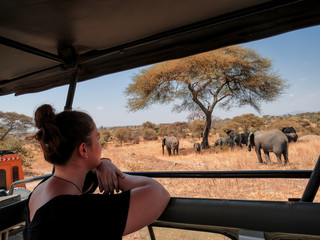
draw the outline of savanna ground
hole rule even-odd
[[[123,171],[127,172],[134,171],[230,171],[253,170],[312,170],[319,156],[320,142],[320,137],[318,138],[289,144],[289,165],[278,164],[274,153],[270,154],[271,160],[271,164],[259,164],[254,150],[249,152],[246,147],[241,148],[235,147],[235,150],[225,149],[221,150],[212,148],[201,151],[201,155],[193,152],[193,142],[198,140],[191,140],[184,139],[180,140],[180,151],[178,156],[173,156],[169,157],[166,152],[162,156],[161,140],[151,141],[143,141],[139,144],[118,146],[117,144],[111,143],[107,144],[103,150],[103,156],[112,159],[113,163]],[[291,179],[156,179],[166,187],[172,196],[177,197],[206,198],[260,200],[286,201],[290,198],[300,198],[307,184],[307,180]],[[51,166],[43,160],[42,153],[37,151],[36,156],[31,169],[25,171],[28,177],[51,173]],[[223,239],[225,238],[212,238],[212,235],[204,235],[200,237],[199,233],[186,235],[185,231],[170,233],[170,239]],[[123,239],[149,239],[146,229],[128,236]],[[164,234],[163,229],[155,231],[156,236]],[[318,195],[314,201],[320,202],[320,198]],[[214,141],[213,137],[210,141],[212,145]],[[169,239],[167,235],[167,237],[159,239]],[[34,187],[31,183],[30,188]],[[166,234],[169,234],[166,229]]]

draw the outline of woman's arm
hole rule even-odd
[[[119,186],[122,191],[131,190],[130,199],[130,203],[126,226],[123,235],[126,235],[133,232],[138,230],[150,224],[156,220],[161,214],[167,205],[170,199],[170,196],[168,192],[161,184],[154,180],[150,178],[139,176],[135,176],[124,174],[124,177],[120,178],[119,176]]]
[[[109,159],[102,159],[101,163],[95,171],[99,182],[100,191],[103,191],[108,194],[113,192],[113,190],[119,188],[123,191],[131,190],[130,197],[130,203],[126,226],[123,235],[126,235],[142,228],[154,222],[161,214],[169,202],[170,196],[166,189],[158,182],[150,178],[139,176],[135,176],[122,173]]]

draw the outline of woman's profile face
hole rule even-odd
[[[100,134],[95,125],[94,124],[94,129],[91,134],[90,136],[91,140],[91,145],[88,146],[88,156],[89,156],[88,160],[90,161],[92,168],[96,168],[100,163],[101,159],[101,155],[102,149],[101,145],[99,141],[100,137]]]

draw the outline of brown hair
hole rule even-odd
[[[45,104],[38,108],[35,113],[35,125],[39,130],[34,137],[39,141],[44,154],[45,159],[52,164],[63,165],[67,162],[76,148],[83,142],[90,145],[91,143],[90,135],[94,128],[94,123],[92,118],[88,114],[77,111],[66,111],[56,114],[54,109],[51,105]]]

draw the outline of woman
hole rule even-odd
[[[24,239],[121,239],[122,236],[138,230],[156,220],[165,208],[170,198],[169,194],[157,181],[144,177],[124,174],[107,159],[101,159],[102,148],[99,142],[99,133],[91,117],[84,113],[76,111],[62,112],[56,115],[51,105],[42,105],[35,111],[35,124],[39,130],[34,138],[39,141],[46,160],[54,165],[55,169],[53,176],[40,183],[29,197],[27,208],[26,228],[24,234]],[[84,194],[83,190],[86,177],[89,171],[95,172],[99,181],[100,190],[107,194]],[[113,194],[114,190],[122,191],[118,194]]]

